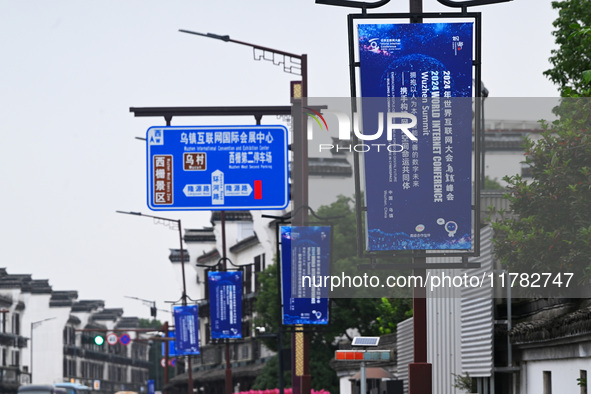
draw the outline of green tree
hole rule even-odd
[[[500,190],[505,188],[498,182],[497,178],[492,179],[487,176],[485,176],[484,189],[487,190]]]
[[[156,330],[158,330],[162,328],[162,324],[159,320],[155,319],[150,320],[150,319],[139,318],[139,328],[153,328]]]
[[[495,246],[497,257],[514,272],[573,272],[579,282],[591,275],[591,127],[589,112],[581,113],[589,110],[588,100],[568,99],[562,106],[571,115],[578,112],[578,116],[563,116],[551,125],[546,125],[547,130],[538,142],[526,141],[526,163],[531,164],[533,181],[528,182],[518,175],[504,178],[509,184],[509,192],[507,196],[517,217],[503,220],[493,224],[495,231]]]
[[[553,1],[552,6],[559,11],[559,16],[553,24],[556,29],[553,33],[559,48],[553,51],[550,60],[553,67],[543,73],[559,86],[563,99],[553,111],[559,118],[551,124],[543,124],[546,130],[538,142],[529,140],[525,142],[526,163],[531,166],[533,179],[530,183],[519,176],[505,177],[509,185],[508,199],[516,216],[494,223],[496,253],[500,260],[514,272],[573,272],[577,282],[582,283],[591,276],[591,107],[589,99],[576,97],[591,96],[591,10],[588,0]]]
[[[591,96],[591,7],[588,0],[565,0],[552,2],[552,7],[558,10],[560,16],[552,23],[555,28],[553,32],[558,48],[551,51],[551,56],[549,60],[552,65],[551,69],[545,71],[544,75],[559,86],[562,97],[575,96]]]

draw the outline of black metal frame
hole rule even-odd
[[[363,220],[364,213],[368,208],[362,200],[360,165],[359,152],[354,152],[354,169],[357,239],[358,257],[374,259],[379,258],[407,259],[411,257],[449,257],[480,256],[480,192],[481,184],[480,180],[481,132],[481,107],[479,102],[481,98],[481,40],[482,36],[481,19],[481,12],[464,12],[460,13],[416,13],[348,14],[349,62],[351,98],[357,97],[356,69],[360,67],[360,63],[355,57],[357,45],[355,30],[355,21],[365,19],[406,19],[414,23],[420,22],[424,19],[473,19],[475,28],[474,41],[474,57],[473,61],[474,73],[474,98],[476,102],[474,114],[475,121],[474,138],[474,163],[475,175],[473,179],[473,221],[472,225],[473,233],[473,249],[464,251],[428,251],[423,250],[407,251],[382,251],[370,252],[366,250]],[[357,137],[353,132],[352,143],[356,145],[359,141]],[[355,106],[355,100],[352,100],[352,106]]]

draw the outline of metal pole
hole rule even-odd
[[[360,372],[360,393],[362,394],[366,394],[367,392],[367,385],[366,372],[366,368],[365,361],[361,361]]]
[[[182,230],[182,226],[181,221],[179,218],[177,221],[179,233],[180,248],[180,252],[182,272],[183,290],[182,296],[182,300],[183,306],[187,306],[186,278],[185,275],[185,262],[183,245]],[[191,356],[189,354],[187,357],[188,379],[188,393],[193,394],[194,388],[193,384]]]
[[[232,394],[232,373],[230,355],[230,348],[228,339],[226,339],[225,344],[225,394]],[[222,252],[222,268],[225,272],[227,268],[226,234],[226,228],[225,211],[221,211]]]
[[[165,356],[164,375],[164,385],[165,387],[168,383],[169,379],[168,367],[169,357],[169,340],[168,342],[169,334],[169,326],[167,321],[165,321],[163,325],[163,329],[165,336],[165,342],[164,340],[165,348],[165,353],[164,358]],[[166,393],[166,389],[164,392]]]
[[[31,322],[31,338],[30,342],[31,346],[30,347],[30,369],[31,379],[31,383],[33,383],[33,331],[34,325],[33,327],[33,322]]]
[[[280,225],[281,221],[275,224],[276,245],[277,267],[277,278],[278,300],[278,328],[277,332],[278,346],[278,363],[279,385],[279,390],[280,394],[284,394],[284,377],[283,375],[284,369],[282,353],[283,347],[282,331],[283,321],[282,316],[283,304],[281,283],[282,284],[281,271],[280,236]]]
[[[409,394],[423,394],[432,393],[432,366],[427,361],[427,315],[426,288],[416,286],[413,290],[413,304],[414,348],[414,363],[409,365]],[[411,13],[423,13],[422,0],[409,0],[409,9]],[[413,275],[417,276],[421,276],[424,280],[426,276],[426,269],[422,268],[413,268]],[[426,257],[413,257],[413,264],[420,266],[426,265]],[[413,21],[416,23],[422,23],[422,17]]]
[[[306,102],[308,93],[307,80],[307,55],[300,56],[301,62],[302,85],[301,92],[301,97],[292,97],[300,102],[296,104],[296,108],[300,107],[300,111],[295,111],[296,117],[294,120],[294,133],[300,133],[293,138],[298,142],[294,146],[294,184],[298,189],[293,191],[294,199],[294,210],[295,214],[294,219],[296,225],[306,225],[308,217],[308,159],[307,122],[301,109],[306,106]],[[311,391],[311,380],[309,364],[309,350],[310,338],[308,333],[304,332],[303,325],[297,325],[294,333],[292,337],[292,384],[293,392],[297,394],[309,394]]]

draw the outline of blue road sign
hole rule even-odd
[[[174,126],[152,127],[147,130],[147,167],[148,207],[153,210],[254,210],[283,209],[288,205],[289,199],[288,181],[287,129],[283,126]]]

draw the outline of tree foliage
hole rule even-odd
[[[496,236],[495,245],[497,256],[511,269],[516,272],[573,272],[580,282],[591,275],[591,124],[590,107],[587,99],[564,99],[557,111],[563,115],[551,125],[545,125],[546,130],[539,142],[527,141],[525,147],[526,161],[532,168],[533,181],[529,182],[518,175],[504,178],[509,184],[509,199],[517,218],[509,218],[493,224]]]
[[[558,48],[551,51],[550,61],[552,68],[544,72],[549,79],[559,86],[562,96],[566,97],[591,96],[591,7],[588,0],[564,0],[552,2],[552,7],[558,10],[559,15],[552,25],[556,28],[553,33]]]
[[[503,187],[496,178],[492,179],[487,176],[485,176],[484,189],[487,190],[499,190],[503,189]]]
[[[532,182],[528,181],[519,176],[506,177],[512,210],[516,216],[494,223],[496,253],[500,260],[514,272],[573,272],[579,284],[591,278],[591,109],[590,100],[580,96],[591,96],[591,8],[588,0],[553,1],[552,6],[559,11],[559,16],[553,24],[556,29],[553,33],[559,48],[553,51],[550,60],[553,67],[543,73],[560,87],[562,98],[554,112],[559,118],[551,124],[543,124],[546,130],[539,141],[525,141],[526,163],[532,167]]]

